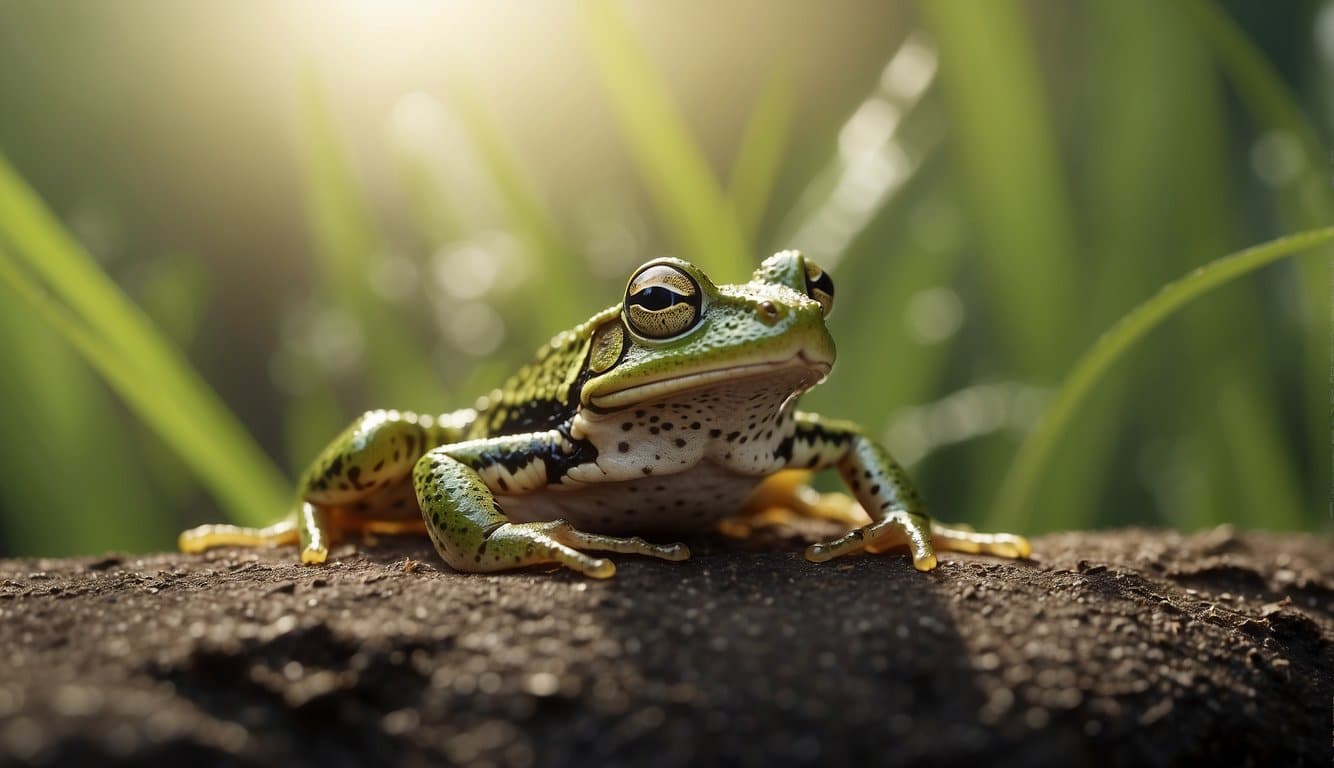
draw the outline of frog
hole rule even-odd
[[[607,552],[682,562],[692,556],[687,544],[669,539],[716,528],[746,509],[777,507],[845,522],[847,532],[804,549],[810,562],[906,547],[916,571],[936,569],[940,550],[1027,559],[1032,547],[1022,535],[981,532],[932,520],[908,475],[884,447],[855,424],[796,409],[801,396],[828,377],[835,362],[835,344],[827,325],[835,294],[831,275],[799,251],[786,250],[764,259],[748,282],[716,286],[699,266],[677,257],[654,258],[632,271],[621,300],[543,346],[531,362],[471,407],[437,416],[389,409],[366,412],[331,442],[301,476],[290,515],[267,529],[208,524],[181,533],[179,547],[189,553],[221,546],[297,546],[302,564],[324,564],[333,543],[349,533],[426,533],[443,562],[460,573],[486,573],[554,564],[597,579],[612,577],[617,568]],[[810,472],[837,470],[849,494],[815,494],[806,482]]]

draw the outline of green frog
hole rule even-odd
[[[936,568],[936,551],[948,550],[1024,558],[1031,546],[1019,535],[981,533],[932,521],[904,470],[856,425],[797,410],[798,398],[830,373],[836,349],[825,322],[835,302],[833,280],[815,262],[792,250],[766,258],[746,284],[716,286],[698,266],[673,257],[651,260],[632,273],[622,301],[552,340],[518,373],[471,408],[436,416],[389,410],[366,413],[333,441],[301,477],[294,512],[284,521],[263,530],[211,524],[182,533],[179,546],[188,553],[225,545],[255,546],[298,545],[302,563],[323,563],[334,538],[354,531],[426,531],[443,561],[461,572],[488,572],[555,563],[599,579],[614,575],[614,562],[589,552],[630,553],[675,561],[691,556],[684,543],[653,543],[643,538],[708,530],[741,509],[778,507],[845,520],[851,528],[844,536],[808,547],[805,558],[818,562],[862,551],[877,552],[906,544],[918,571]],[[837,468],[856,503],[841,494],[819,497],[784,470]]]

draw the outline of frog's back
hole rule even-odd
[[[581,389],[589,374],[586,365],[591,336],[594,329],[619,315],[621,307],[617,305],[600,312],[581,325],[558,335],[540,349],[533,360],[508,379],[502,386],[481,399],[475,407],[478,413],[467,434],[468,440],[557,429],[569,424],[578,410]]]

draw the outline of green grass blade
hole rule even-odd
[[[1334,219],[1334,185],[1328,184],[1328,164],[1320,137],[1296,95],[1245,32],[1219,5],[1203,0],[1178,0],[1178,4],[1232,83],[1243,103],[1261,129],[1289,135],[1299,141],[1304,157],[1299,175],[1278,190],[1278,208],[1287,231],[1321,226]],[[1334,262],[1312,259],[1302,261],[1297,267],[1309,332],[1305,334],[1306,386],[1305,401],[1307,442],[1317,469],[1307,487],[1308,499],[1320,498],[1330,486],[1330,444],[1324,416],[1328,394],[1325,382],[1330,358],[1326,340],[1324,311]],[[1317,505],[1309,501],[1303,507],[1312,512],[1308,519],[1314,524]]]
[[[979,253],[997,305],[994,316],[1020,376],[1040,378],[1056,375],[1079,340],[1069,319],[1078,317],[1079,282],[1075,273],[1073,219],[1043,93],[1043,81],[1021,7],[1012,1],[964,2],[957,0],[924,0],[916,6],[939,51],[941,84],[951,113],[950,130],[984,246]]]
[[[597,70],[609,96],[634,161],[661,216],[673,238],[681,256],[696,262],[722,283],[745,278],[756,264],[713,172],[691,135],[680,113],[619,4],[612,0],[587,0],[582,3],[584,32]]]
[[[133,373],[121,382],[152,402],[159,415],[154,421],[164,438],[175,447],[236,521],[256,523],[267,521],[284,512],[289,496],[287,481],[209,387],[134,304],[96,264],[31,191],[4,158],[0,156],[0,232],[17,255],[58,294],[85,329],[98,328],[96,354],[115,357]]]
[[[1153,297],[1125,316],[1095,343],[1074,366],[1058,392],[1015,457],[998,495],[995,520],[1007,527],[1021,530],[1025,527],[1038,483],[1058,442],[1080,405],[1113,364],[1152,329],[1193,300],[1220,286],[1279,259],[1334,240],[1334,226],[1290,235],[1225,256],[1164,287]]]
[[[352,313],[369,341],[366,347],[366,369],[374,397],[386,399],[396,407],[429,410],[439,408],[442,387],[427,363],[428,356],[400,317],[398,309],[387,304],[370,290],[370,279],[381,244],[380,236],[330,112],[319,81],[311,72],[303,80],[301,97],[306,209],[326,286],[337,305]]]
[[[257,492],[265,489],[250,488],[238,479],[236,469],[218,454],[213,435],[191,420],[178,401],[145,384],[144,372],[138,364],[93,331],[71,311],[46,296],[36,284],[22,272],[12,257],[0,250],[0,279],[33,308],[43,320],[65,338],[126,402],[140,418],[176,449],[218,500],[240,522],[254,524],[269,522],[283,511],[288,499],[282,483],[273,489],[272,498],[264,498]]]
[[[755,238],[763,218],[784,153],[795,113],[796,101],[791,67],[785,61],[775,68],[755,102],[743,132],[729,181],[728,194],[743,241],[749,245],[752,252],[757,252]]]
[[[578,279],[582,262],[571,250],[564,236],[508,142],[493,114],[467,83],[458,78],[451,84],[450,97],[464,131],[478,152],[489,179],[498,193],[511,229],[534,258],[533,264],[540,274],[535,284],[544,286],[541,293],[547,319],[569,325],[585,315],[587,307],[581,302],[582,286]]]
[[[0,441],[0,509],[0,527],[7,552],[53,556],[76,555],[113,550],[134,551],[167,546],[174,538],[172,510],[157,501],[149,488],[134,430],[127,430],[113,397],[73,350],[67,349],[59,335],[31,312],[26,303],[0,280],[0,359],[6,360],[5,375],[0,376],[0,412],[4,412],[4,439]]]

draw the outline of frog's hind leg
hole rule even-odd
[[[179,549],[186,553],[199,553],[211,548],[228,546],[258,548],[284,546],[296,544],[299,538],[296,516],[290,516],[279,523],[263,528],[246,527],[224,524],[215,524],[203,525],[182,532],[178,538]]]
[[[734,538],[747,538],[756,530],[764,527],[790,524],[799,519],[806,518],[831,521],[849,528],[865,526],[872,521],[855,499],[843,493],[821,493],[809,485],[813,473],[808,469],[784,469],[766,478],[751,492],[735,515],[729,516],[719,523],[718,532]]]
[[[333,538],[343,530],[336,524],[341,516],[334,514],[338,508],[349,508],[406,479],[418,459],[433,445],[448,439],[456,439],[457,427],[444,417],[438,420],[408,412],[390,411],[372,411],[366,413],[329,444],[304,473],[298,489],[299,502],[296,512],[302,563],[317,564],[325,561]]]

